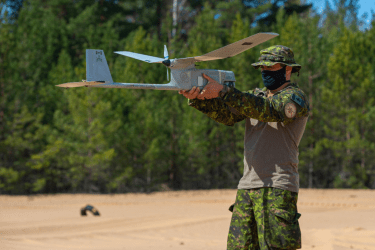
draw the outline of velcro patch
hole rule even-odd
[[[293,94],[291,98],[291,99],[302,107],[304,107],[304,101],[301,99],[303,98],[301,98],[295,94]]]

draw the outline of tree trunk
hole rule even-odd
[[[90,147],[88,149],[86,162],[85,164],[88,172],[88,176],[89,177],[85,178],[85,188],[84,186],[85,192],[91,193],[91,186],[92,166],[91,166],[88,164],[87,163],[92,156],[92,151]],[[87,144],[90,144],[91,138],[90,130],[90,126],[92,122],[91,109],[93,105],[94,104],[90,102],[90,98],[91,90],[89,87],[86,93],[87,93],[88,98],[87,100],[88,102],[88,117],[87,136]]]
[[[213,167],[215,171],[215,178],[216,180],[214,184],[214,188],[220,188],[221,181],[220,176],[220,174],[223,162],[218,161],[219,163],[217,166],[215,163],[215,166],[211,166],[209,167]],[[220,159],[220,147],[218,145],[220,145],[220,142],[219,133],[216,133],[216,139],[217,143],[218,143],[216,147],[215,146],[215,151],[216,159]]]
[[[171,147],[171,151],[170,170],[170,182],[173,189],[180,189],[181,185],[181,182],[177,165],[177,150],[177,146],[176,133],[177,135],[176,128],[176,121],[175,119],[176,115],[172,114],[172,118],[171,124],[172,122]]]
[[[161,29],[162,21],[160,21],[164,19],[164,17],[162,15],[162,10],[161,8],[162,2],[158,0],[156,4],[157,5],[156,10],[157,16],[159,17],[157,25],[157,33],[158,39],[159,41],[163,40],[161,38]]]
[[[351,152],[349,148],[347,148],[346,151],[346,155],[349,156],[349,157],[347,161],[347,166],[349,166],[350,162],[350,154]],[[349,142],[350,138],[350,132],[347,131],[346,136],[347,142]]]
[[[146,191],[149,192],[150,192],[151,178],[151,171],[150,167],[147,168],[146,179],[147,186]]]
[[[366,147],[364,146],[361,152],[361,168],[364,169],[365,167],[365,153]],[[365,137],[364,135],[366,131],[365,132],[364,126],[363,124],[361,131],[362,129],[361,137],[363,144],[365,141]],[[363,110],[362,114],[365,114],[365,108],[363,108]],[[364,106],[364,101],[363,99],[362,106]]]
[[[310,120],[311,124],[313,121],[313,111],[312,113],[313,105],[313,101],[312,97],[313,89],[313,78],[312,73],[313,72],[309,71],[309,90],[310,88],[309,95],[310,113]],[[313,159],[312,155],[313,155],[314,144],[312,142],[310,145],[310,154],[309,171],[309,184],[308,188],[312,188],[313,186]],[[311,132],[312,138],[314,138],[314,129],[312,125]]]
[[[0,82],[1,80],[0,88],[1,86],[1,91],[0,116],[0,141],[1,141],[5,140],[4,125],[4,120],[5,106],[5,102],[4,91],[5,87],[3,78],[4,76],[4,67],[1,67]],[[0,161],[3,165],[5,160],[4,154],[1,154],[0,157]],[[5,167],[8,167],[6,163]],[[0,60],[0,62],[2,61],[4,60]]]
[[[173,24],[172,37],[173,39],[176,33],[177,21],[178,2],[178,0],[173,0]]]

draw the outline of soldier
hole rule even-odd
[[[238,249],[266,250],[273,249],[301,249],[301,233],[298,220],[301,215],[297,211],[297,203],[299,187],[298,160],[298,146],[303,135],[308,118],[309,104],[304,93],[296,83],[290,83],[290,74],[299,72],[301,65],[295,63],[293,51],[286,46],[276,45],[263,50],[258,62],[251,65],[256,69],[260,68],[265,88],[242,92],[236,89],[221,85],[211,78],[205,75],[202,76],[209,81],[202,91],[195,87],[189,91],[178,92],[189,99],[188,104],[202,112],[212,119],[228,126],[232,126],[239,121],[246,120],[246,128],[244,146],[244,173],[239,183],[235,203],[229,208],[233,212],[227,242],[227,250]]]

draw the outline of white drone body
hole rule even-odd
[[[171,70],[171,79],[169,83],[165,84],[135,83],[123,83],[113,82],[103,50],[86,49],[86,79],[81,82],[73,82],[61,84],[56,86],[65,88],[78,87],[118,88],[139,89],[174,90],[189,90],[195,86],[201,89],[207,84],[207,80],[201,76],[204,73],[221,84],[235,87],[235,77],[232,71],[208,69],[195,69],[195,63],[203,61],[208,61],[229,58],[269,40],[277,36],[277,33],[259,33],[246,38],[216,50],[201,56],[175,59],[169,59],[168,53],[166,45],[164,45],[164,58],[160,58],[131,52],[126,51],[116,52],[115,53],[150,63],[161,63]],[[169,79],[167,70],[167,78]]]

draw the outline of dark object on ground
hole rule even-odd
[[[97,209],[90,205],[86,205],[86,207],[81,208],[81,216],[87,216],[87,215],[86,211],[90,211],[94,214],[92,215],[99,216],[100,216],[99,211]]]
[[[234,206],[236,204],[232,204],[229,208],[229,211],[232,212],[233,212]]]

